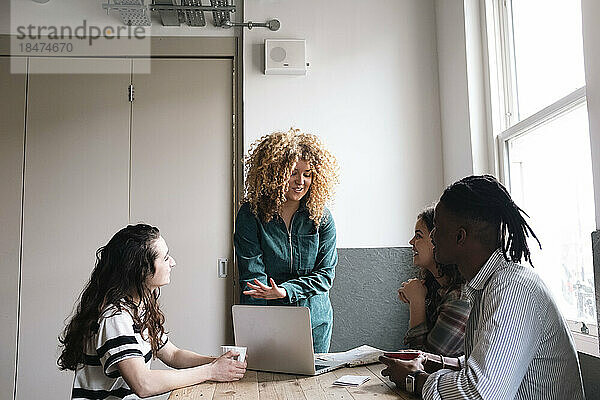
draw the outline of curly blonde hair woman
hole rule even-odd
[[[318,137],[292,129],[287,132],[277,132],[263,137],[252,145],[246,161],[246,201],[238,211],[234,240],[242,291],[240,302],[244,304],[306,306],[310,308],[314,352],[327,352],[329,348],[333,318],[333,313],[328,294],[333,282],[337,260],[335,223],[325,204],[333,198],[334,188],[338,181],[338,166],[335,158],[325,147]]]
[[[281,211],[282,206],[287,200],[288,183],[292,174],[294,165],[300,160],[306,161],[310,165],[312,176],[312,184],[307,194],[306,205],[310,215],[310,219],[319,225],[323,216],[326,203],[333,198],[335,186],[338,182],[338,167],[336,159],[326,148],[317,136],[303,133],[296,129],[291,129],[287,132],[278,132],[264,136],[252,144],[245,164],[247,177],[245,184],[246,200],[250,203],[252,211],[267,223]]]

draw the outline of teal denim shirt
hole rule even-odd
[[[330,343],[333,320],[333,313],[328,292],[332,285],[337,261],[336,236],[335,224],[329,210],[325,209],[322,221],[318,229],[309,218],[309,213],[303,202],[292,218],[289,234],[284,222],[280,216],[275,216],[269,223],[264,223],[252,213],[249,203],[244,203],[237,214],[234,238],[241,290],[247,290],[246,282],[252,282],[255,278],[267,285],[267,278],[273,278],[277,285],[286,289],[287,298],[272,300],[254,299],[242,293],[240,299],[241,304],[305,306],[310,309],[313,338],[313,345],[315,352],[328,352]]]

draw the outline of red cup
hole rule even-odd
[[[398,351],[394,352],[384,352],[383,356],[396,359],[407,360],[412,360],[420,356],[422,352],[416,351]]]

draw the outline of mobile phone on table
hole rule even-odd
[[[418,357],[422,354],[421,353],[420,351],[408,350],[404,351],[400,350],[402,351],[388,352],[384,352],[383,356],[396,359],[407,360],[412,360]]]

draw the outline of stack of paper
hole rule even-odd
[[[358,386],[364,383],[370,379],[369,376],[346,375],[345,375],[333,382],[334,385],[345,386]]]
[[[345,352],[329,353],[324,353],[316,355],[316,359],[318,360],[342,364],[348,367],[370,364],[378,362],[378,357],[383,354],[382,350],[367,345],[363,345]]]

